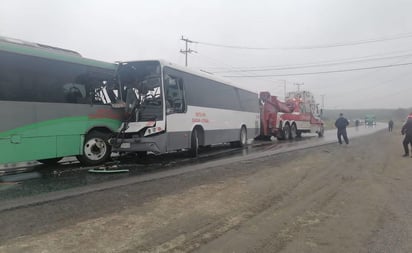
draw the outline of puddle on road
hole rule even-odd
[[[37,172],[27,172],[25,173],[16,174],[8,175],[4,175],[0,177],[0,182],[18,182],[32,179],[41,178],[41,174]]]
[[[0,193],[3,190],[5,190],[16,186],[20,183],[16,182],[0,182]]]

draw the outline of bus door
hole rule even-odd
[[[183,81],[181,78],[177,78],[166,74],[164,76],[165,96],[166,114],[169,115],[176,113],[181,113],[185,112],[185,107],[186,109],[185,102],[183,88]]]
[[[185,96],[183,79],[176,75],[170,74],[165,71],[163,76],[163,80],[165,92],[165,105],[167,124],[166,122],[168,140],[167,138],[167,150],[175,150],[188,148],[190,144],[189,139],[192,123],[187,114],[187,106]]]

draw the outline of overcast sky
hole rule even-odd
[[[312,91],[321,105],[323,94],[325,108],[338,109],[412,107],[411,91],[412,87],[412,0],[257,0],[251,1],[235,0],[60,0],[0,0],[0,35],[75,50],[85,57],[107,61],[119,61],[161,58],[182,65],[186,64],[184,55],[179,52],[184,46],[181,36],[197,42],[188,46],[197,52],[188,56],[189,68],[211,72],[218,76],[222,76],[240,86],[257,92],[267,90],[283,99],[285,83],[287,91],[297,90],[297,83],[305,84],[299,88]]]

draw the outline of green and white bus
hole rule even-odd
[[[115,130],[119,128],[123,114],[122,110],[113,109],[111,105],[119,93],[114,87],[113,82],[117,65],[84,58],[76,52],[59,48],[2,37],[0,37],[0,165],[36,160],[47,164],[56,163],[65,156],[76,156],[83,165],[96,165],[104,162],[110,157],[111,148],[107,141]]]

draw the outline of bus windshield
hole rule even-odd
[[[139,62],[123,63],[119,65],[118,76],[122,89],[122,98],[126,103],[126,110],[130,115],[131,117],[130,121],[154,121],[163,119],[163,100],[161,80],[160,70],[160,66],[159,62],[153,61],[147,62]]]

